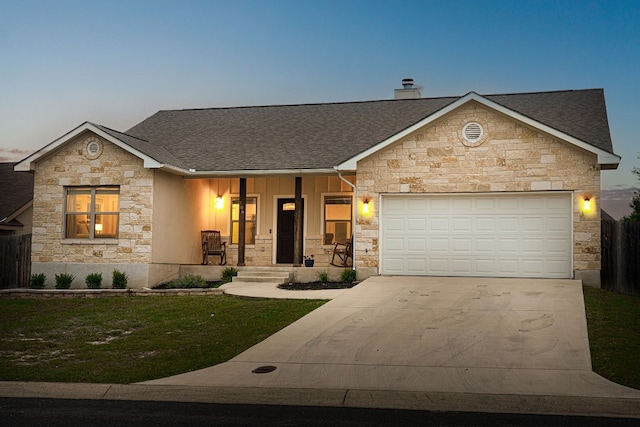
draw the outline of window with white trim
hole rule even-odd
[[[349,195],[328,195],[324,197],[324,244],[329,245],[338,242],[344,243],[351,239],[352,229],[352,197]]]
[[[247,197],[245,209],[246,214],[245,229],[245,245],[254,245],[257,229],[257,197]],[[240,212],[240,198],[238,197],[232,198],[231,215],[231,244],[238,244],[239,240]]]
[[[65,213],[65,238],[74,239],[118,238],[119,214],[119,197],[120,189],[116,186],[89,186],[85,187],[68,187],[64,190],[66,194]]]

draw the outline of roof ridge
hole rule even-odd
[[[546,94],[559,93],[579,92],[594,91],[600,91],[605,90],[602,88],[589,88],[585,89],[575,89],[555,90],[543,91],[521,92],[502,93],[496,94],[478,94],[483,97],[498,96],[526,95]]]
[[[149,140],[145,139],[129,134],[128,133],[116,130],[103,125],[97,124],[91,122],[87,122],[97,127],[119,134],[124,135],[131,138],[146,142],[150,142]]]
[[[421,98],[411,99],[383,99],[377,100],[355,101],[328,102],[306,103],[282,104],[271,104],[246,106],[224,107],[210,107],[196,108],[174,109],[170,109],[158,110],[157,113],[164,112],[178,112],[220,110],[234,110],[241,109],[264,108],[294,107],[309,106],[349,105],[358,104],[378,103],[389,102],[417,102],[427,100],[452,99],[458,99],[463,97],[464,95],[459,96],[424,97]]]

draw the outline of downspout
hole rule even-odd
[[[356,242],[355,235],[356,225],[357,203],[357,190],[355,185],[350,182],[350,181],[343,177],[341,171],[337,167],[333,167],[337,173],[339,178],[353,189],[352,215],[352,236],[353,240],[352,255],[353,270],[356,271]]]

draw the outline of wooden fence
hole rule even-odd
[[[31,259],[31,233],[24,235],[18,235],[0,236],[0,288],[5,289],[23,287],[28,287],[29,283],[31,268],[30,257]]]
[[[602,220],[601,225],[602,252],[601,263],[601,287],[618,293],[630,295],[640,295],[640,222],[631,222]]]

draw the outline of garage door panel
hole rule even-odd
[[[516,217],[510,216],[508,217],[501,217],[499,222],[498,231],[501,232],[515,233],[519,231],[519,219]]]
[[[440,253],[449,251],[449,238],[430,238],[426,241],[428,242],[428,247],[430,251],[436,253],[440,252]]]
[[[410,252],[418,252],[422,254],[425,253],[426,249],[426,244],[427,240],[423,238],[412,238],[406,240],[407,246],[407,251]]]
[[[542,238],[522,238],[522,252],[526,255],[536,255],[540,256],[544,254],[545,250],[545,240]]]
[[[475,220],[475,232],[491,233],[496,231],[496,219],[492,217],[480,217]]]
[[[514,254],[519,252],[519,238],[503,238],[498,239],[498,249],[499,247],[498,253],[501,255],[510,256]]]
[[[424,233],[427,229],[426,226],[426,222],[427,222],[425,218],[409,218],[406,223],[407,231],[414,232]]]
[[[384,222],[384,228],[390,232],[399,231],[404,231],[405,227],[405,219],[403,218],[386,218]]]
[[[490,237],[484,238],[481,237],[474,239],[474,252],[479,253],[493,253],[495,250],[495,239]]]
[[[527,193],[455,195],[383,196],[381,207],[381,262],[383,274],[471,275],[503,277],[571,277],[572,221],[572,198],[570,193],[551,193]]]
[[[434,257],[427,260],[428,268],[426,274],[437,274],[444,275],[449,274],[449,258],[438,258]]]
[[[405,240],[400,238],[388,238],[384,239],[385,249],[391,253],[392,252],[402,252],[404,248],[404,244]]]
[[[541,217],[523,217],[521,224],[522,224],[521,231],[530,233],[535,232],[542,232],[545,228],[545,219]]]
[[[472,263],[470,258],[463,259],[453,258],[450,263],[451,265],[451,272],[455,275],[471,275],[472,271]]]
[[[418,258],[420,259],[408,259],[406,262],[406,267],[407,271],[411,274],[425,274],[426,270],[426,260],[422,258]]]
[[[479,275],[492,275],[496,270],[496,261],[493,259],[477,259],[475,263],[475,272]]]
[[[454,218],[452,222],[452,227],[451,231],[455,233],[472,233],[472,218],[466,218]]]
[[[449,232],[449,219],[445,217],[432,217],[427,219],[428,225],[428,232]]]

